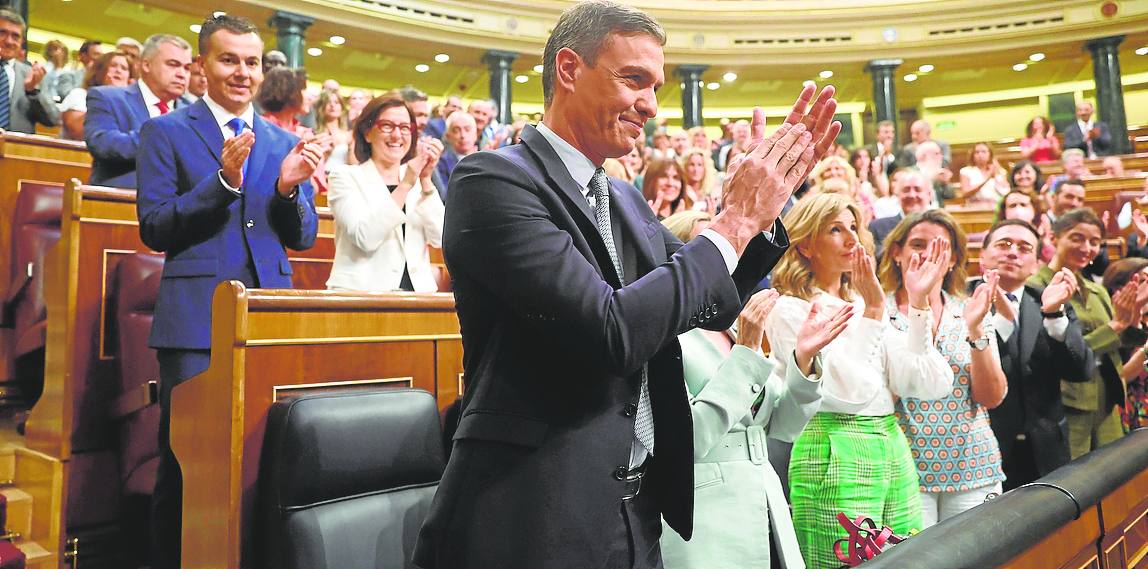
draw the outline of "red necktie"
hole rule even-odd
[[[167,102],[161,100],[154,105],[159,109],[161,115],[167,114],[170,110]]]

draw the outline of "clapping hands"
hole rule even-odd
[[[746,303],[738,317],[737,339],[736,343],[755,351],[760,349],[764,337],[765,323],[779,296],[776,290],[766,289],[754,294]]]
[[[1075,275],[1069,268],[1063,268],[1054,274],[1048,285],[1044,289],[1041,299],[1042,308],[1042,312],[1053,312],[1060,309],[1075,293],[1078,289],[1078,283]]]
[[[836,310],[822,313],[818,303],[812,303],[810,311],[799,330],[794,352],[795,363],[804,375],[809,376],[812,371],[812,358],[835,339],[847,328],[849,321],[853,315],[853,306],[849,304],[844,305]]]
[[[876,274],[876,268],[874,259],[859,242],[853,247],[851,266],[851,282],[865,303],[865,317],[880,321],[884,314],[884,292],[881,284]]]
[[[938,237],[930,242],[924,253],[913,253],[908,266],[902,269],[903,280],[910,304],[913,308],[924,309],[929,306],[929,297],[942,283],[945,276],[948,272],[951,253],[950,242],[946,239]]]
[[[964,308],[963,314],[969,333],[970,338],[978,338],[984,336],[982,325],[984,319],[998,295],[999,276],[996,270],[987,270],[983,276],[983,283],[977,286]]]

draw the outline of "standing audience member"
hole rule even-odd
[[[40,86],[41,89],[46,91],[55,101],[60,101],[64,97],[58,91],[59,78],[68,72],[65,68],[68,59],[69,50],[61,40],[49,40],[44,46],[43,55],[45,59],[44,68],[46,72]]]
[[[685,171],[679,163],[672,159],[654,159],[648,166],[643,178],[642,193],[658,220],[663,220],[678,212],[693,209],[694,202],[684,190]]]
[[[438,163],[437,169],[441,177],[449,182],[451,173],[459,161],[465,157],[478,152],[478,132],[474,118],[470,113],[456,112],[447,117],[447,128],[444,140],[446,144],[442,155]],[[445,194],[442,200],[446,200]]]
[[[680,160],[684,155],[686,150],[691,147],[689,135],[683,130],[676,130],[670,137],[670,144],[674,157]]]
[[[265,74],[272,69],[280,67],[288,67],[288,62],[286,56],[282,51],[276,50],[270,50],[264,55],[262,62],[263,73]]]
[[[182,476],[169,442],[171,391],[176,385],[206,370],[210,361],[211,303],[217,283],[237,279],[250,288],[291,288],[290,266],[284,247],[302,251],[313,246],[317,231],[317,218],[308,181],[322,159],[322,148],[274,127],[255,114],[251,102],[263,80],[261,61],[263,44],[253,23],[224,13],[205,21],[200,28],[198,52],[208,78],[208,94],[185,112],[170,113],[145,122],[140,133],[138,212],[141,239],[148,247],[166,254],[149,344],[157,350],[160,373],[160,402],[159,463],[153,500],[153,569],[180,568],[181,538]]]
[[[946,162],[943,158],[940,148],[935,141],[925,141],[915,145],[916,168],[926,175],[931,181],[935,197],[935,203],[942,207],[945,200],[956,197],[955,193],[949,185],[953,175],[952,171],[945,166]]]
[[[690,142],[690,147],[700,149],[708,153],[712,152],[711,144],[704,126],[696,126],[688,129],[688,134]]]
[[[931,142],[935,143],[942,158],[942,166],[947,167],[951,162],[951,148],[947,142],[936,140],[931,137],[931,126],[926,120],[916,120],[910,126],[911,142],[903,146],[897,160],[897,166],[902,167],[914,166],[920,159],[916,148],[926,142]]]
[[[1046,192],[1050,199],[1059,189],[1060,184],[1067,180],[1072,179],[1081,180],[1092,176],[1085,162],[1085,156],[1084,152],[1076,148],[1069,148],[1063,152],[1062,157],[1063,173],[1053,176],[1046,182],[1047,190],[1042,187],[1042,192]]]
[[[0,8],[0,129],[34,135],[36,123],[51,127],[59,124],[60,118],[59,111],[52,94],[40,88],[46,71],[43,65],[38,63],[30,65],[21,60],[23,51],[22,44],[27,25],[20,15],[5,8]]]
[[[87,146],[93,157],[92,169],[89,183],[124,188],[137,188],[137,157],[140,151],[140,131],[144,123],[150,119],[169,113],[186,90],[190,72],[192,53],[190,44],[178,36],[163,34],[155,34],[146,40],[138,67],[144,72],[139,81],[127,87],[95,87],[88,92],[83,132]]]
[[[934,195],[927,177],[916,169],[907,169],[895,177],[894,186],[894,193],[900,202],[900,211],[894,216],[875,219],[869,224],[868,229],[872,235],[877,256],[880,257],[886,236],[899,224],[901,220],[911,215],[925,210],[933,206]]]
[[[625,175],[622,179],[640,188],[642,183],[642,176],[645,171],[645,162],[641,148],[637,146],[628,153],[617,159],[625,169]]]
[[[939,241],[947,242],[951,248],[945,277],[928,292],[929,324],[936,342],[935,348],[945,357],[955,376],[952,390],[941,398],[927,401],[908,396],[901,397],[896,403],[898,419],[908,439],[919,478],[923,528],[929,527],[982,503],[992,494],[1001,494],[1004,477],[998,445],[990,427],[988,410],[997,406],[1005,397],[1007,386],[991,324],[985,319],[998,292],[997,273],[986,270],[985,280],[970,297],[966,295],[966,236],[951,215],[940,208],[916,214],[902,221],[889,236],[880,264],[880,277],[887,294],[886,312],[890,314],[893,328],[905,332],[909,329],[908,315],[915,305],[911,305],[902,269],[925,254],[930,244]]]
[[[337,91],[324,90],[320,95],[318,106],[321,118],[321,126],[317,134],[330,136],[331,150],[325,162],[325,169],[328,173],[335,167],[351,163],[351,149],[353,142],[353,135],[348,123],[346,106],[343,99]]]
[[[747,144],[750,134],[750,123],[742,118],[730,125],[730,129],[731,139],[729,144],[722,146],[718,153],[718,157],[715,165],[719,171],[725,172],[733,158],[743,153],[747,150]]]
[[[193,60],[190,70],[190,76],[186,96],[191,96],[191,102],[197,101],[205,95],[207,90],[207,79],[203,67],[198,58]]]
[[[76,53],[78,60],[61,73],[57,81],[57,97],[66,98],[74,89],[82,87],[88,70],[91,66],[104,52],[103,44],[98,40],[85,40]]]
[[[890,120],[884,120],[877,123],[876,128],[876,140],[874,144],[868,147],[871,157],[880,165],[881,169],[887,176],[891,175],[896,166],[897,150],[895,147],[895,123]]]
[[[466,111],[474,117],[477,131],[479,135],[478,148],[482,150],[491,150],[499,148],[507,142],[509,133],[505,127],[499,124],[498,108],[494,101],[486,99],[472,101]]]
[[[976,143],[969,152],[967,161],[968,165],[959,169],[960,187],[960,196],[969,204],[979,204],[996,206],[1004,195],[1011,191],[1007,177],[1007,172],[994,157],[991,146],[987,143]]]
[[[316,194],[325,194],[328,190],[325,165],[326,155],[331,150],[332,142],[330,135],[325,134],[317,136],[312,128],[304,125],[298,117],[309,114],[310,105],[307,101],[307,76],[305,70],[298,68],[274,67],[265,74],[263,84],[257,96],[262,112],[262,118],[270,124],[309,142],[314,142],[323,148],[323,160],[310,181]]]
[[[1064,149],[1080,149],[1087,158],[1095,158],[1109,155],[1113,153],[1113,141],[1108,125],[1101,121],[1093,120],[1094,107],[1090,101],[1079,101],[1075,107],[1076,120],[1065,129],[1064,136]]]
[[[684,183],[686,195],[694,202],[694,207],[703,209],[711,213],[716,213],[717,206],[720,202],[721,188],[717,180],[718,175],[710,157],[710,152],[705,149],[690,147],[684,150],[680,160],[684,173]]]
[[[1067,431],[1063,426],[1065,415],[1061,397],[1060,378],[1072,382],[1087,381],[1095,372],[1095,357],[1086,342],[1069,300],[1077,292],[1078,284],[1071,271],[1061,268],[1044,289],[1025,284],[1037,271],[1039,264],[1037,254],[1042,241],[1035,228],[1027,220],[1010,219],[996,222],[984,238],[980,261],[983,271],[996,271],[1000,293],[995,302],[996,312],[990,319],[1008,385],[1004,400],[989,412],[990,423],[1000,449],[1005,479],[1002,490],[1011,490],[1044,476],[1070,461]],[[980,284],[973,281],[970,290]]]
[[[1145,325],[1147,319],[1142,310],[1140,321],[1123,335],[1120,353],[1125,363],[1121,373],[1126,386],[1127,396],[1126,404],[1119,410],[1125,432],[1148,426],[1148,371],[1146,353],[1148,334]],[[1115,294],[1137,275],[1143,281],[1148,279],[1148,258],[1128,258],[1115,261],[1105,272],[1103,282],[1110,294]]]
[[[678,337],[682,347],[682,363],[693,422],[695,489],[695,532],[688,543],[666,526],[660,542],[666,569],[686,569],[715,567],[804,569],[783,486],[767,456],[754,453],[765,448],[767,438],[791,444],[820,405],[819,364],[814,361],[821,349],[843,332],[853,311],[849,304],[832,314],[812,311],[802,325],[786,378],[775,374],[776,359],[761,354],[765,323],[778,296],[774,290],[764,290],[751,297],[739,316],[736,331],[691,330]],[[676,218],[697,212],[682,212],[662,222],[685,243],[693,238],[687,224],[678,224]]]
[[[821,569],[839,566],[833,552],[833,542],[848,536],[835,517],[842,512],[851,519],[862,514],[902,535],[922,527],[917,471],[905,437],[894,414],[894,399],[904,397],[937,399],[951,392],[954,375],[947,360],[933,346],[929,294],[946,274],[950,254],[947,242],[936,240],[920,255],[915,256],[903,272],[910,305],[907,334],[893,328],[885,310],[885,297],[867,249],[869,235],[859,223],[860,211],[846,197],[834,194],[817,194],[800,200],[784,218],[791,245],[772,275],[773,285],[782,293],[766,324],[766,339],[778,359],[777,374],[789,372],[801,327],[816,303],[821,314],[831,314],[850,304],[853,314],[846,330],[822,350],[822,402],[819,410],[795,441],[788,471],[794,523],[806,565]]]
[[[858,147],[851,152],[848,163],[853,167],[859,181],[858,189],[874,199],[875,216],[880,217],[896,214],[896,199],[891,196],[889,181],[880,162],[873,160],[869,147]],[[878,210],[878,205],[882,200],[893,206],[891,211],[885,212]]]
[[[435,138],[442,139],[446,131],[446,119],[454,112],[461,109],[461,99],[456,95],[451,95],[445,100],[440,109],[438,114],[430,119],[424,132],[425,135]]]
[[[1067,425],[1070,455],[1074,459],[1121,437],[1122,433],[1119,410],[1125,403],[1125,387],[1121,375],[1123,363],[1119,353],[1122,332],[1139,324],[1142,303],[1139,298],[1148,288],[1137,278],[1111,297],[1104,287],[1085,277],[1082,272],[1096,257],[1102,246],[1104,230],[1101,220],[1090,210],[1081,208],[1065,212],[1052,223],[1056,252],[1049,264],[1040,268],[1028,283],[1040,287],[1049,286],[1058,272],[1065,268],[1073,273],[1078,286],[1070,301],[1083,329],[1085,340],[1095,355],[1097,366],[1091,377],[1085,382],[1070,382],[1063,369],[1059,374],[1063,402],[1067,410]]]
[[[73,89],[64,99],[59,106],[61,114],[61,137],[70,140],[84,140],[84,125],[87,112],[87,92],[94,87],[107,86],[127,88],[132,80],[130,63],[126,55],[120,52],[110,52],[99,56],[87,70],[87,74],[81,86]]]
[[[1052,257],[1055,251],[1051,229],[1051,222],[1043,209],[1043,202],[1035,197],[1035,195],[1018,190],[1013,190],[1004,197],[998,206],[995,222],[1006,220],[1017,220],[1032,224],[1037,231],[1038,237],[1037,257],[1039,262],[1048,262]]]
[[[362,110],[371,99],[371,96],[366,92],[360,89],[353,90],[347,100],[348,112],[348,121],[350,125],[354,124]]]
[[[1036,116],[1027,124],[1025,137],[1020,141],[1021,153],[1024,158],[1036,162],[1052,162],[1058,159],[1061,153],[1061,147],[1059,139],[1055,135],[1055,127],[1046,117]]]
[[[866,226],[875,218],[874,207],[874,198],[872,194],[860,191],[861,184],[853,167],[849,163],[847,159],[839,156],[830,155],[817,164],[812,171],[810,179],[813,185],[811,191],[815,192],[825,191],[822,187],[828,180],[839,180],[844,183],[845,189],[844,193],[858,206],[862,213],[861,223]]]
[[[384,96],[374,99],[364,110],[354,129],[357,166],[338,166],[331,170],[329,200],[336,224],[335,259],[327,285],[329,289],[367,291],[402,291],[435,292],[437,285],[429,257],[428,245],[441,248],[444,206],[431,180],[442,146],[438,141],[418,140],[415,114],[401,98]]]

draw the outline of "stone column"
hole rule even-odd
[[[900,133],[896,125],[899,114],[896,102],[895,88],[896,78],[895,74],[898,66],[904,62],[900,59],[882,59],[869,62],[865,69],[872,77],[873,99],[874,119],[876,123],[886,120],[894,121],[894,127],[895,137]],[[894,147],[898,147],[900,141],[895,138]]]
[[[511,113],[512,95],[512,65],[518,56],[515,52],[496,50],[488,50],[481,59],[487,65],[490,73],[489,96],[495,103],[500,124],[510,124],[514,121]]]
[[[304,67],[305,41],[305,30],[314,23],[314,18],[288,12],[277,10],[269,20],[269,25],[276,30],[277,40],[276,49],[285,53],[288,67]]]
[[[703,113],[702,90],[700,83],[702,74],[708,69],[708,65],[691,65],[679,65],[675,71],[676,75],[681,78],[683,85],[681,93],[681,97],[683,116],[683,128],[687,129],[703,125]]]
[[[1100,120],[1108,125],[1112,138],[1112,154],[1125,154],[1131,152],[1127,129],[1127,125],[1121,81],[1121,74],[1118,55],[1118,46],[1126,36],[1119,35],[1094,39],[1086,42],[1085,46],[1092,56],[1098,115]]]

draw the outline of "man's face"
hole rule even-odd
[[[671,146],[679,157],[684,154],[689,147],[689,138],[687,133],[683,131],[678,131],[671,138]]]
[[[1059,216],[1071,210],[1083,207],[1085,203],[1085,188],[1080,185],[1062,183],[1057,189],[1054,205],[1054,211]]]
[[[928,207],[932,200],[933,189],[924,176],[916,174],[912,175],[905,174],[898,181],[897,192],[904,215],[909,215],[923,211]]]
[[[644,135],[643,128],[646,122],[657,115],[656,91],[664,82],[664,56],[659,42],[650,36],[642,34],[630,35],[613,34],[607,38],[594,67],[590,66],[579,57],[573,80],[573,89],[565,110],[573,127],[575,139],[583,152],[596,164],[607,158],[616,158],[629,152]]]
[[[142,78],[155,95],[164,101],[171,101],[181,96],[186,92],[191,71],[191,49],[183,49],[169,42],[164,42],[159,44],[158,48],[154,55],[148,59],[141,62]]]
[[[419,134],[425,131],[425,129],[429,121],[429,103],[426,101],[413,101],[408,104],[415,116],[417,129]]]
[[[18,59],[22,45],[23,36],[24,32],[22,27],[14,23],[4,20],[0,20],[0,60],[5,60]]]
[[[80,59],[85,68],[88,67],[104,53],[104,48],[103,44],[90,44],[86,54],[81,54]]]
[[[920,143],[929,140],[930,132],[928,125],[921,121],[916,121],[911,126],[911,137],[913,142]]]
[[[471,120],[456,120],[451,122],[445,136],[455,153],[461,155],[466,155],[474,152],[477,142],[478,135],[475,123]]]
[[[1093,108],[1091,103],[1087,102],[1078,102],[1076,105],[1076,115],[1079,120],[1085,122],[1089,121],[1093,113]]]
[[[261,64],[263,42],[256,33],[236,34],[223,29],[212,34],[209,39],[207,53],[200,55],[208,83],[208,93],[213,100],[232,113],[241,114],[250,103],[263,81],[263,74]]]
[[[886,145],[894,140],[894,129],[893,125],[883,125],[878,127],[877,136],[878,141]]]
[[[1023,226],[1009,225],[999,228],[991,234],[988,244],[982,251],[980,262],[982,269],[989,270],[996,269],[1001,277],[1001,285],[1009,291],[1016,289],[1035,273],[1039,265],[1037,254],[1038,243],[1035,235]]]
[[[1086,168],[1084,158],[1078,155],[1072,155],[1065,158],[1063,162],[1065,172],[1071,177],[1078,178],[1082,177],[1088,173],[1088,169]]]
[[[207,78],[202,65],[198,60],[194,60],[191,66],[190,75],[187,91],[193,95],[201,98],[207,91]]]
[[[475,120],[476,124],[476,128],[480,131],[484,130],[489,125],[493,114],[493,110],[488,103],[475,102],[470,105],[468,111]]]
[[[453,113],[462,109],[461,100],[457,97],[453,96],[448,98],[442,107],[441,112],[444,119],[448,117]]]
[[[732,125],[731,130],[732,136],[732,140],[737,143],[743,143],[748,139],[750,132],[749,124],[742,121],[738,121]]]

